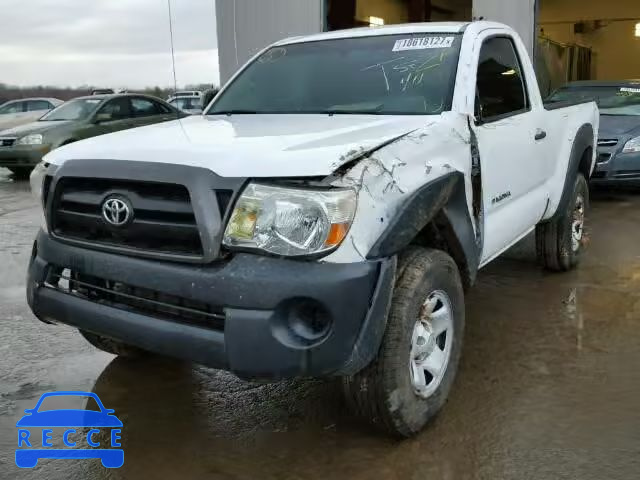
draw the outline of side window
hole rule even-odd
[[[49,110],[53,108],[53,107],[48,101],[42,100],[33,100],[28,102],[27,103],[27,111],[38,111]]]
[[[145,117],[163,114],[167,111],[159,104],[150,100],[141,98],[134,98],[132,101],[133,116],[138,117]]]
[[[109,101],[103,106],[99,112],[99,114],[110,114],[113,120],[120,120],[132,117],[130,102],[129,97],[121,97]]]
[[[4,106],[0,109],[0,113],[5,114],[9,114],[20,113],[24,111],[24,108],[25,102],[14,102]]]
[[[485,41],[481,49],[477,76],[476,107],[476,117],[488,122],[496,118],[523,112],[529,108],[529,102],[521,66],[512,40],[505,37],[494,37]]]

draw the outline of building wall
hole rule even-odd
[[[640,22],[640,0],[610,0],[606,2],[599,0],[541,0],[539,24],[542,35],[563,43],[573,43],[590,47],[594,52],[592,74],[594,79],[607,80],[640,78],[640,38],[634,36],[635,24]],[[581,21],[594,21],[602,20],[602,28],[583,34],[574,34],[574,23]],[[628,19],[624,21],[612,21],[612,19]]]
[[[324,25],[324,0],[216,0],[216,14],[221,84],[224,84],[235,72],[241,66],[256,53],[269,44],[286,37],[322,32]]]
[[[266,45],[285,37],[317,33],[324,29],[326,18],[326,0],[216,0],[216,12],[221,83],[224,84],[240,66]],[[473,0],[473,15],[477,17],[481,16],[488,20],[502,21],[514,27],[521,35],[531,53],[533,49],[534,13],[535,0]],[[405,0],[358,0],[356,16],[359,20],[374,16],[383,17],[387,23],[398,23],[407,21],[408,15]],[[434,4],[456,11],[452,20],[470,20],[471,14],[469,8],[470,0],[434,0]],[[433,20],[443,20],[439,14],[433,14]]]

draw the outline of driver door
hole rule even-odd
[[[108,101],[100,108],[96,114],[94,123],[92,127],[89,131],[89,136],[96,136],[132,128],[134,124],[130,97],[119,97]]]
[[[525,78],[525,66],[520,60],[526,53],[518,50],[518,44],[510,36],[500,35],[479,39],[482,43],[479,56],[476,85],[477,92],[475,109],[477,122],[475,129],[482,166],[482,186],[485,223],[483,249],[481,264],[487,263],[529,232],[540,219],[546,206],[544,189],[545,165],[538,148],[541,119],[540,105],[533,103]]]

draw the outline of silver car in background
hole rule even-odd
[[[0,131],[30,123],[37,120],[49,111],[63,103],[63,101],[55,98],[26,98],[9,101],[0,105]]]
[[[178,91],[167,100],[169,104],[188,114],[193,115],[203,114],[203,94],[199,91]]]

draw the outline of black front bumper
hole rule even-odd
[[[150,351],[232,371],[242,376],[277,378],[352,374],[366,366],[375,356],[384,333],[395,273],[396,258],[350,264],[334,264],[288,260],[249,254],[236,254],[230,260],[206,265],[192,265],[137,258],[66,245],[41,231],[36,241],[28,275],[28,302],[35,315],[43,321],[66,324],[131,344]],[[224,319],[223,326],[184,322],[80,297],[47,284],[51,269],[61,267],[94,278],[100,278],[146,289],[190,301],[218,306]],[[307,312],[301,305],[312,305],[324,313],[331,326],[325,336],[311,342],[301,342],[291,325]]]

